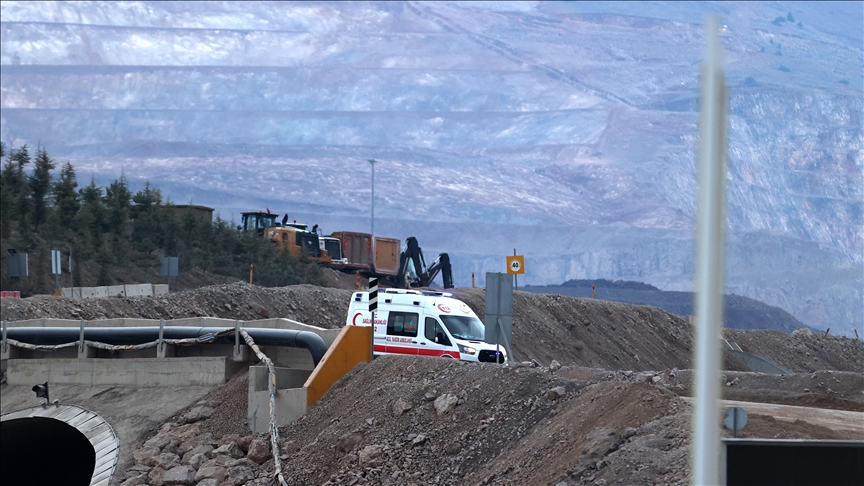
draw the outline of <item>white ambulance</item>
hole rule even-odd
[[[396,289],[383,289],[378,292],[378,308],[374,324],[374,354],[402,354],[443,357],[479,362],[506,362],[506,354],[502,348],[496,352],[496,346],[484,342],[485,326],[468,305],[454,298],[449,293]],[[368,292],[355,292],[351,298],[346,325],[371,325]]]

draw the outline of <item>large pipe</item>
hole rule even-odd
[[[284,346],[308,349],[316,367],[328,349],[323,339],[314,332],[283,329],[255,328],[244,328],[259,346]],[[145,326],[143,327],[84,327],[84,339],[113,345],[135,345],[159,340],[160,326]],[[7,329],[7,338],[38,345],[53,345],[79,341],[79,328],[63,327],[13,327]],[[163,338],[168,339],[177,339],[194,338],[223,331],[229,328],[182,326],[166,326],[163,330]],[[234,336],[224,336],[216,342],[235,345]]]

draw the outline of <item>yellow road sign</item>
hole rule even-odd
[[[515,255],[513,256],[507,256],[507,274],[524,274],[524,255]]]

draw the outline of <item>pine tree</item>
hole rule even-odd
[[[80,204],[78,200],[76,176],[73,166],[67,161],[61,170],[60,178],[54,185],[52,189],[52,193],[55,206],[60,224],[63,228],[70,228],[80,208]]]
[[[90,244],[85,250],[89,256],[89,250],[96,250],[100,248],[102,243],[102,236],[107,214],[102,201],[102,189],[96,185],[95,177],[92,177],[89,185],[81,189],[79,193],[79,197],[81,201],[81,209],[76,217],[76,222],[79,228],[79,232],[82,232],[88,236]]]
[[[143,190],[136,192],[132,199],[135,204],[131,208],[132,218],[132,241],[140,251],[149,253],[159,248],[163,236],[160,227],[161,192],[157,189],[152,189],[148,180]]]
[[[96,286],[108,286],[114,284],[110,274],[110,269],[114,261],[112,254],[107,248],[103,248],[96,256],[96,262],[100,264],[100,269],[97,278]]]
[[[117,235],[125,235],[124,229],[128,220],[129,220],[132,195],[128,188],[128,183],[124,174],[121,173],[120,179],[113,182],[106,188],[105,193],[104,201],[108,214],[108,219],[107,223],[109,231]]]
[[[11,235],[11,224],[16,196],[14,189],[14,180],[16,175],[13,163],[10,158],[0,172],[0,236],[8,239]],[[0,158],[6,155],[5,144],[0,143]]]
[[[20,223],[19,230],[22,234],[26,233],[26,221],[31,208],[30,191],[27,181],[27,177],[25,173],[25,168],[31,161],[28,150],[28,146],[25,144],[18,150],[10,153],[10,157],[14,164],[15,171],[16,175],[14,180],[16,196],[15,209]]]
[[[38,231],[39,226],[45,222],[47,218],[47,203],[46,199],[51,188],[52,182],[51,172],[56,166],[55,162],[48,156],[47,152],[44,148],[38,147],[33,174],[28,179],[29,187],[31,192],[32,204],[31,222],[34,228]]]

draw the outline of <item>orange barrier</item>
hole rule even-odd
[[[370,362],[372,358],[372,326],[345,326],[307,380],[304,385],[307,390],[307,406],[311,406],[321,398],[337,380],[353,369],[359,362]]]

